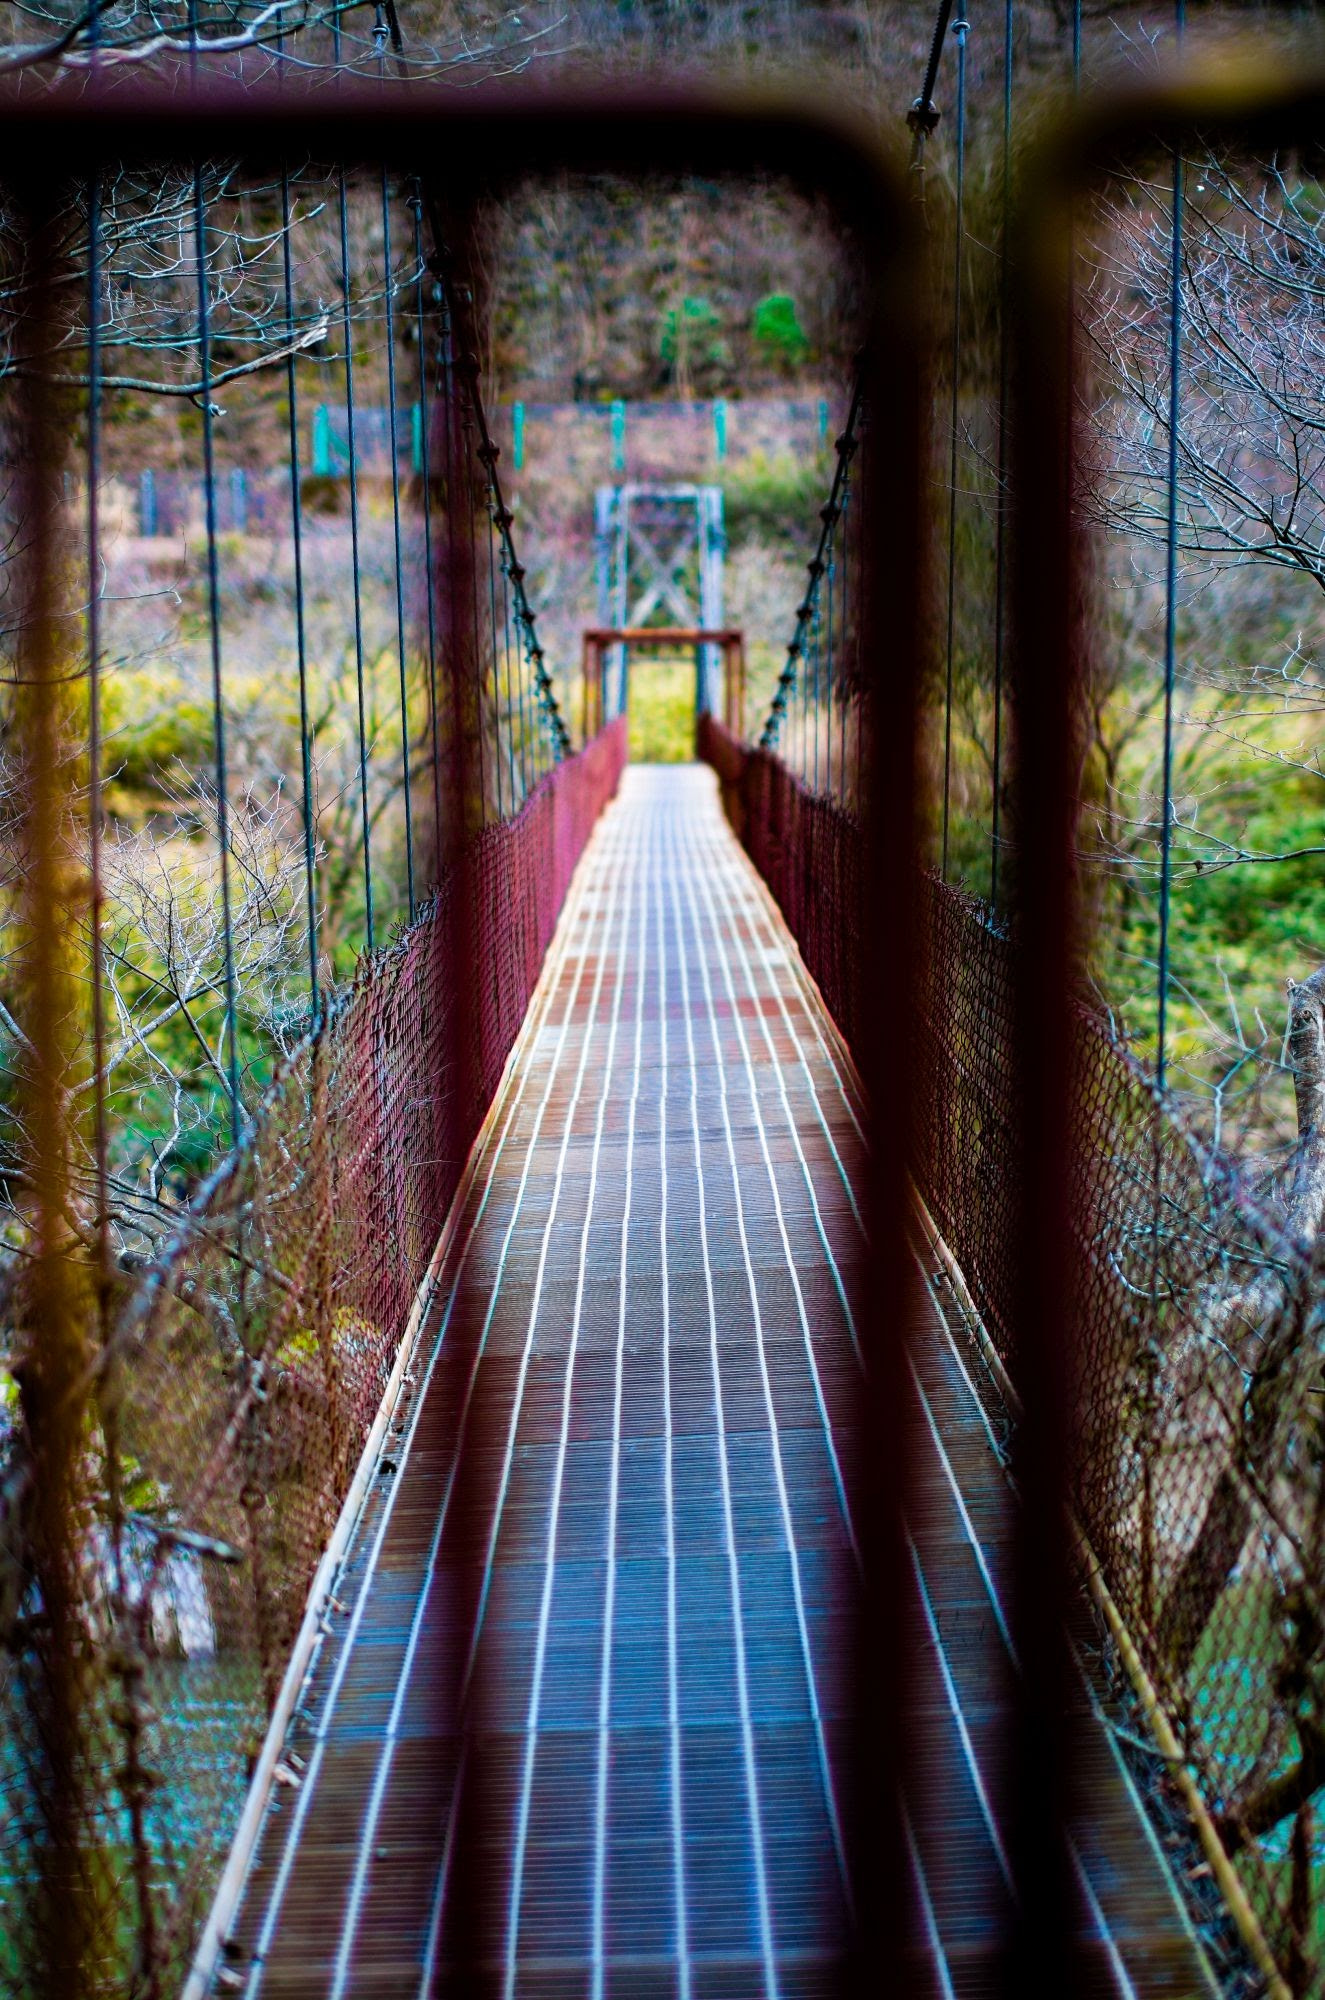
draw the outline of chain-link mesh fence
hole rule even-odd
[[[1320,1614],[1325,1503],[1320,1434],[1320,1278],[1310,1250],[1155,1089],[1100,1016],[1081,1010],[1072,1114],[1077,1275],[1073,1495],[1086,1536],[1281,1964],[1303,1967],[1311,1953],[1312,1798],[1325,1774],[1319,1755],[1325,1636]],[[925,1086],[918,1177],[1014,1384],[1018,1371],[1011,1252],[1016,1162],[1012,998],[1014,944],[982,906],[932,882],[926,887]]]
[[[1313,1990],[1313,1798],[1325,1778],[1325,1457],[1320,1266],[1309,1248],[1292,1237],[1275,1209],[1157,1093],[1102,1016],[1080,1009],[1072,1122],[1077,1285],[1072,1497],[1082,1529],[1276,1957],[1299,1991]],[[1016,1236],[1018,1135],[1013,934],[981,901],[924,877],[917,1052],[922,1080],[914,1172],[923,1198],[958,1262],[991,1344],[1015,1389],[1018,1379]],[[810,792],[775,757],[746,747],[707,718],[700,750],[716,767],[732,820],[779,903],[849,1044],[864,1033],[860,824]]]
[[[803,956],[850,1045],[857,1046],[864,1024],[862,1013],[864,958],[860,923],[861,851],[858,823],[833,797],[808,790],[773,752],[748,748],[710,712],[698,717],[698,752],[716,769],[727,814],[774,895],[798,941]]]
[[[38,1475],[18,1433],[4,1492],[3,1588],[11,1648],[5,1699],[5,1984],[23,1990],[57,1924],[86,1923],[85,1991],[170,1991],[178,1982],[229,1844],[316,1570],[389,1380],[418,1286],[526,1008],[574,865],[624,762],[624,720],[546,776],[514,819],[487,826],[415,927],[374,960],[272,1086],[244,1144],[205,1185],[157,1262],[136,1276],[95,1367],[81,1447],[75,1518],[65,1521],[68,1599],[58,1623],[32,1594],[28,1572]],[[465,959],[452,948],[463,903]]]

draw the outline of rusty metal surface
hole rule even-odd
[[[251,1995],[414,1994],[449,1986],[447,1878],[457,1820],[455,1774],[479,1731],[489,1846],[482,1858],[487,1974],[473,1990],[529,1994],[818,1994],[840,1990],[849,1908],[842,1851],[855,1573],[851,1498],[861,1383],[854,1328],[861,1264],[862,1113],[852,1071],[771,905],[722,818],[708,771],[632,769],[586,856],[451,1244],[419,1350],[414,1399],[385,1453],[329,1615],[330,1641],[302,1703],[224,1974]],[[912,1645],[914,1991],[973,1994],[994,1989],[1007,1932],[996,1740],[1008,1710],[1001,1604],[1013,1531],[1005,1484],[956,1349],[927,1301],[913,1340],[914,1581],[898,1646]],[[1202,1990],[1193,1945],[1130,1800],[1101,1786],[1097,1837],[1082,1859],[1098,1902],[1100,1991],[1176,1994]],[[463,1726],[449,1698],[448,1614],[470,1605]]]

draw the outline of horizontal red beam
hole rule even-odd
[[[582,636],[586,645],[631,644],[702,644],[737,645],[743,643],[743,631],[739,628],[705,628],[687,627],[667,628],[645,627],[586,629]]]

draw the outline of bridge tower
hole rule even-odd
[[[598,617],[602,627],[636,627],[657,623],[712,629],[723,626],[723,569],[726,544],[721,487],[714,485],[625,483],[599,487],[595,496]],[[696,646],[696,713],[717,710],[721,703],[721,649],[714,644]],[[627,647],[615,644],[608,653],[604,671],[604,716],[608,720],[625,708],[628,691]]]

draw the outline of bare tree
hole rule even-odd
[[[250,178],[221,162],[202,174],[107,171],[100,184],[99,376],[104,414],[102,467],[75,456],[63,520],[69,561],[59,579],[70,794],[83,802],[88,702],[86,482],[100,470],[104,519],[93,588],[99,613],[103,736],[103,946],[109,1036],[100,1075],[69,1080],[71,1241],[91,1245],[98,1200],[86,1111],[95,1083],[109,1113],[113,1251],[132,1264],[146,1251],[228,1141],[222,859],[228,871],[242,1094],[249,1106],[308,1024],[304,850],[288,488],[264,561],[251,541],[221,551],[222,709],[232,746],[224,845],[213,776],[209,597],[201,522],[186,527],[164,561],[108,523],[116,506],[104,481],[138,457],[156,468],[198,466],[199,411],[205,386],[215,435],[260,462],[284,451],[289,368],[311,403],[340,386],[349,338],[370,399],[385,392],[384,314],[388,285],[396,299],[396,333],[423,337],[412,310],[419,274],[404,211],[389,273],[385,267],[381,187],[310,168],[281,183]],[[400,718],[392,516],[378,476],[364,479],[358,573],[364,658],[364,757],[360,756],[344,512],[307,523],[304,540],[314,848],[319,872],[323,991],[352,974],[364,928],[355,904],[362,852],[360,770],[368,771],[367,815],[392,916],[405,756],[423,732],[422,708]],[[0,208],[0,423],[39,376],[63,398],[75,440],[85,437],[88,346],[89,191],[70,189],[56,220],[57,339],[35,341],[31,271],[18,218]],[[25,531],[21,466],[0,468],[0,818],[6,858],[0,897],[0,1072],[13,1081],[32,1050],[11,920],[25,864],[21,836],[25,776],[5,732],[23,672],[13,589]],[[5,1089],[0,1095],[0,1254],[22,1267],[29,1142]],[[73,894],[85,896],[89,833],[77,814],[64,831]],[[208,380],[201,380],[199,264],[212,328]],[[343,290],[341,201],[349,250],[350,297]],[[138,9],[114,17],[141,26]],[[137,721],[124,706],[132,683]]]
[[[1237,591],[1253,616],[1257,578],[1306,589],[1325,592],[1325,420],[1318,388],[1325,365],[1325,216],[1315,184],[1283,162],[1224,161],[1206,153],[1184,167],[1189,204],[1182,238],[1177,527],[1184,591],[1205,590],[1222,610]],[[1107,220],[1095,234],[1095,270],[1083,317],[1095,354],[1094,452],[1087,501],[1115,548],[1112,582],[1132,585],[1161,569],[1168,533],[1171,228],[1164,188],[1122,181],[1108,191]],[[1180,663],[1177,760],[1170,822],[1175,880],[1211,877],[1233,869],[1262,871],[1325,853],[1325,841],[1272,845],[1233,835],[1210,814],[1213,761],[1234,752],[1247,774],[1274,772],[1314,783],[1323,777],[1318,732],[1325,715],[1325,667],[1299,637],[1251,664],[1185,648]],[[1118,880],[1155,881],[1164,824],[1158,768],[1125,799],[1116,768],[1109,771],[1096,856]]]
[[[148,68],[167,75],[186,73],[199,61],[249,79],[273,68],[378,73],[388,60],[395,75],[430,78],[456,69],[511,72],[560,42],[566,13],[540,7],[468,8],[459,0],[316,0],[184,0],[18,0],[0,23],[0,73],[22,73],[46,82],[70,75]]]
[[[1205,156],[1184,169],[1188,198],[1181,265],[1182,395],[1178,448],[1182,554],[1210,567],[1238,566],[1249,560],[1291,570],[1325,589],[1325,418],[1318,389],[1325,366],[1325,214],[1316,185],[1278,161],[1249,165]],[[1110,393],[1097,415],[1102,473],[1096,495],[1108,524],[1153,543],[1166,535],[1171,237],[1162,188],[1126,183],[1114,195],[1109,242],[1092,295],[1090,329]]]
[[[1325,1779],[1325,1556],[1319,1403],[1325,1342],[1320,1263],[1325,1239],[1325,965],[1288,981],[1286,1023],[1254,1018],[1225,972],[1227,1023],[1206,1022],[1217,1078],[1205,1132],[1191,1139],[1220,1217],[1259,1216],[1244,1247],[1198,1290],[1179,1342],[1155,1362],[1155,1458],[1169,1482],[1170,1566],[1154,1629],[1159,1655],[1178,1688],[1185,1685],[1251,1542],[1278,1586],[1294,1679],[1265,1710],[1263,1739],[1225,1800],[1224,1837],[1234,1851],[1301,1809]],[[1315,592],[1325,591],[1325,420],[1318,387],[1325,367],[1325,211],[1317,185],[1291,162],[1225,160],[1205,152],[1184,166],[1187,207],[1178,284],[1181,324],[1176,520],[1183,589],[1208,595],[1206,632],[1240,599],[1244,622],[1266,628],[1273,591],[1294,593],[1307,625]],[[1107,773],[1090,859],[1134,894],[1156,892],[1166,804],[1175,884],[1242,871],[1259,883],[1279,868],[1325,855],[1325,841],[1267,842],[1249,835],[1229,800],[1231,767],[1250,802],[1265,775],[1312,787],[1321,779],[1320,728],[1325,718],[1325,667],[1302,634],[1247,661],[1189,641],[1180,650],[1170,802],[1163,798],[1158,744],[1151,765],[1124,778],[1118,761]],[[1093,475],[1086,498],[1112,552],[1111,581],[1155,610],[1169,526],[1171,221],[1166,187],[1122,181],[1110,189],[1084,319],[1095,354]],[[1289,1145],[1274,1147],[1272,1118],[1243,1104],[1240,1148],[1223,1120],[1233,1087],[1256,1092],[1274,1075],[1291,1081],[1295,1128]],[[1113,724],[1154,742],[1161,685],[1157,676]],[[1186,1255],[1201,1261],[1200,1228],[1193,1227]]]

